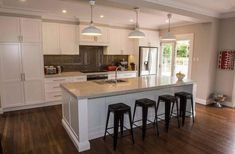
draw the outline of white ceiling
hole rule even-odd
[[[143,1],[151,2],[159,4],[161,4],[173,7],[177,7],[182,9],[189,10],[193,12],[202,13],[200,14],[208,15],[216,17],[223,17],[224,14],[228,13],[235,12],[235,0],[145,0]]]
[[[2,0],[2,10],[6,9],[8,10],[26,12],[31,14],[35,14],[43,16],[43,18],[53,18],[58,17],[56,18],[74,19],[76,18],[82,21],[88,22],[90,19],[90,8],[87,0],[26,0],[26,2],[20,2],[20,0]],[[100,5],[98,0],[94,10],[94,20],[96,23],[100,23],[119,26],[133,26],[134,23],[130,22],[130,18],[135,20],[135,14],[133,10],[129,8],[123,8],[104,5]],[[146,28],[158,29],[167,25],[166,20],[167,12],[155,10],[154,12],[146,12],[142,11],[140,15],[140,26]],[[182,25],[196,23],[201,22],[201,20],[190,17],[174,14],[173,15],[172,23],[176,26],[177,25]],[[60,10],[65,9],[67,10],[67,14],[63,14]],[[101,13],[105,18],[100,18]]]

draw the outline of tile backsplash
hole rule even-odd
[[[56,66],[58,65],[63,67],[63,71],[65,72],[72,71],[87,70],[94,69],[98,69],[103,67],[109,64],[116,63],[124,59],[124,60],[128,61],[128,56],[126,55],[103,55],[103,47],[89,46],[80,46],[80,54],[78,55],[44,55],[44,64],[45,66],[49,66],[51,65]]]

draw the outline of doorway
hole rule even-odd
[[[191,67],[193,47],[193,34],[189,34],[185,35],[180,35],[176,36],[177,40],[176,41],[168,42],[161,42],[160,64],[159,67],[160,67],[159,72],[160,76],[174,77],[176,73],[180,72],[185,74],[186,77],[184,78],[191,78]]]

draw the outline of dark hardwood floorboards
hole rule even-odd
[[[227,108],[220,109],[198,105],[197,104],[196,109],[197,112],[195,124],[192,126],[192,120],[186,118],[186,125],[182,128],[178,129],[176,119],[173,119],[168,133],[164,132],[164,125],[160,123],[160,137],[156,137],[153,129],[147,130],[146,138],[144,142],[141,139],[141,132],[139,129],[135,129],[135,145],[132,144],[130,136],[124,137],[118,140],[117,152],[112,151],[112,139],[109,135],[104,142],[102,138],[96,139],[91,141],[91,150],[82,153],[87,154],[104,154],[109,153],[132,154],[148,154],[146,153],[155,154],[175,153],[184,154],[201,154],[206,153],[217,154],[231,154],[235,153],[235,109]],[[3,144],[4,154],[71,154],[78,153],[75,147],[63,128],[61,122],[61,106],[53,106],[51,107],[47,107],[6,113],[0,116],[0,130],[3,135],[2,144]]]

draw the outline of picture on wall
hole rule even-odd
[[[224,51],[220,51],[218,59],[218,67],[219,69],[228,70],[234,70],[234,66],[235,54],[235,50],[222,50]]]

